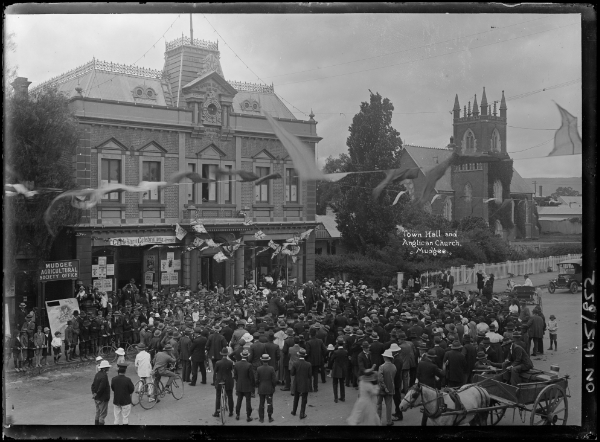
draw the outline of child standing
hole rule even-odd
[[[55,364],[58,364],[58,360],[59,360],[61,356],[62,340],[61,336],[61,332],[57,331],[51,343],[52,349],[53,347],[54,360]]]
[[[100,367],[101,362],[104,360],[102,356],[97,356],[95,360],[96,362],[96,373],[97,373],[101,370]]]
[[[549,330],[550,344],[550,348],[547,350],[552,350],[552,345],[554,342],[554,349],[557,350],[557,330],[558,326],[555,315],[550,315],[549,320],[547,326],[548,332]]]
[[[117,364],[124,364],[125,362],[125,352],[123,348],[118,348],[115,352],[116,355],[118,355],[117,362]]]

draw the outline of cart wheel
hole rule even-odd
[[[574,281],[570,284],[569,288],[571,293],[573,294],[577,293],[578,289],[578,283]]]
[[[541,391],[537,398],[531,411],[530,425],[566,425],[568,416],[568,399],[564,391],[559,385],[553,384],[546,387]]]
[[[551,282],[548,287],[548,289],[549,293],[553,294],[555,292],[556,288],[555,284]]]
[[[488,415],[488,419],[487,421],[488,425],[493,426],[497,425],[503,417],[505,415],[506,409],[507,408],[501,408],[499,409],[491,410]]]

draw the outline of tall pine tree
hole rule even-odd
[[[401,205],[392,206],[394,194],[385,190],[378,200],[374,201],[372,197],[372,190],[385,177],[383,173],[351,174],[340,183],[340,192],[335,203],[335,209],[339,229],[345,242],[349,248],[364,254],[372,247],[381,247],[385,245],[389,233],[394,230]],[[360,112],[354,116],[347,142],[349,150],[349,161],[345,162],[344,169],[353,172],[391,169],[400,167],[400,153],[402,142],[399,132],[391,126],[392,116],[394,108],[392,103],[378,93],[371,93],[369,102],[361,103]]]

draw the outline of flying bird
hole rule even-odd
[[[396,205],[397,204],[399,200],[402,195],[408,192],[409,191],[403,190],[398,193],[393,202],[392,205]]]

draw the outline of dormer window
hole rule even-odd
[[[143,89],[141,88],[137,88],[135,91],[136,96],[138,97],[142,97],[143,95]]]
[[[250,103],[248,102],[246,102],[244,107],[246,108],[244,109],[250,109]]]
[[[146,94],[148,97],[149,98],[154,98],[154,94],[155,95],[153,90],[152,89],[148,89],[146,92]]]

